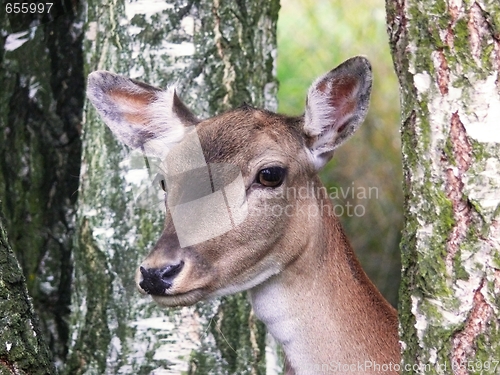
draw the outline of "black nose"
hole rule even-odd
[[[185,262],[182,261],[176,264],[172,264],[162,268],[156,268],[146,269],[141,266],[140,271],[143,277],[143,279],[139,284],[142,289],[147,293],[153,295],[165,295],[166,290],[172,286],[173,280],[180,272],[182,269]]]

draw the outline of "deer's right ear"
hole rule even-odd
[[[174,88],[164,91],[143,83],[105,71],[97,71],[90,74],[88,78],[87,96],[105,122],[117,138],[132,148],[141,148],[147,155],[163,157],[168,150],[170,146],[179,142],[184,136],[186,127],[195,125],[199,122],[193,114],[185,107],[176,94]]]
[[[357,56],[348,60],[315,81],[310,88],[308,94],[305,115],[304,130],[307,140],[307,145],[314,166],[318,171],[332,157],[333,151],[352,135],[359,127],[363,121],[368,110],[372,81],[371,67],[369,62],[366,58]]]

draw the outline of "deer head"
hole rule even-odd
[[[141,149],[146,154],[160,157],[164,162],[165,175],[159,184],[166,192],[167,213],[164,229],[157,243],[137,271],[136,279],[139,290],[164,306],[190,305],[204,299],[248,290],[252,290],[252,301],[257,314],[284,345],[292,366],[298,373],[305,373],[300,366],[300,353],[311,353],[308,359],[321,360],[317,351],[299,339],[287,349],[291,327],[272,328],[273,319],[278,319],[271,310],[271,296],[278,296],[289,308],[291,303],[299,316],[305,316],[312,303],[302,296],[310,287],[307,280],[318,286],[318,293],[338,295],[341,287],[363,299],[380,299],[380,308],[366,307],[356,302],[345,311],[356,310],[360,319],[366,311],[391,321],[391,356],[396,359],[394,313],[362,272],[335,216],[327,210],[330,205],[316,174],[331,158],[336,148],[349,138],[361,124],[368,110],[372,79],[370,63],[364,57],[354,57],[316,80],[308,90],[304,117],[288,117],[246,105],[205,120],[199,120],[186,108],[172,89],[164,91],[133,80],[102,71],[91,73],[88,83],[88,97],[117,138],[132,148]],[[334,310],[349,297],[325,296],[323,305]],[[343,329],[334,318],[327,323],[338,340]],[[309,279],[315,274],[321,275],[321,281]]]

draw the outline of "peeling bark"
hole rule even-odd
[[[453,363],[460,364],[466,363],[472,359],[474,361],[476,353],[475,349],[477,340],[479,336],[487,333],[489,322],[495,314],[494,310],[486,300],[483,294],[484,280],[482,280],[480,286],[474,293],[472,308],[463,328],[452,337],[453,345],[451,358]],[[463,375],[470,373],[467,368],[460,366],[454,372],[454,374]],[[491,357],[493,360],[497,357]]]
[[[472,148],[467,138],[465,129],[460,121],[459,115],[455,112],[451,117],[449,137],[451,144],[453,158],[456,163],[450,163],[450,161],[443,157],[443,162],[448,161],[450,164],[445,173],[446,188],[445,188],[446,194],[452,205],[454,223],[446,243],[447,254],[445,258],[447,273],[451,275],[454,271],[454,261],[461,261],[456,259],[458,251],[459,253],[461,243],[466,239],[467,232],[472,220],[472,208],[470,203],[466,198],[463,191],[464,185],[462,178],[469,168],[472,161]]]
[[[500,81],[500,4],[496,1],[476,1],[399,0],[386,2],[388,29],[395,68],[400,81],[402,110],[402,137],[406,223],[402,243],[403,282],[400,291],[401,340],[403,349],[403,374],[465,374],[498,373],[500,365],[499,325],[500,321],[498,275],[500,268],[500,233],[498,226],[500,211]]]

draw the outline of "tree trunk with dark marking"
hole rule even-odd
[[[8,13],[7,2],[3,2],[0,8],[0,52],[0,200],[3,204],[5,219],[4,225],[9,235],[12,248],[21,266],[34,307],[40,319],[40,330],[48,344],[57,364],[62,364],[67,353],[69,306],[71,301],[72,255],[81,153],[80,132],[85,91],[83,74],[82,45],[83,36],[80,1],[61,0],[52,2],[50,9],[40,2],[42,12]]]

